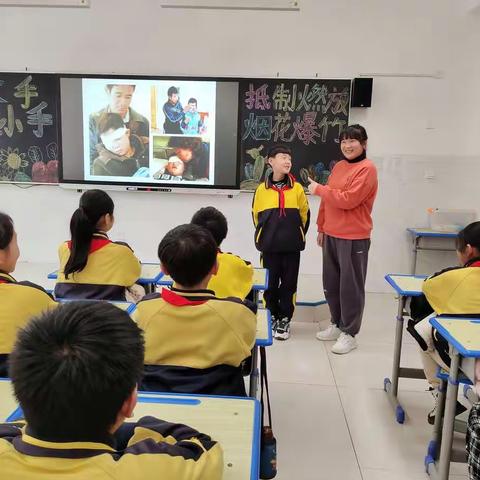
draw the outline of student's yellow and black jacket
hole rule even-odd
[[[305,246],[305,236],[309,226],[310,218],[310,212],[308,202],[303,188],[290,173],[287,177],[287,184],[281,188],[277,188],[273,183],[273,173],[256,189],[253,200],[252,212],[255,229],[255,244],[257,249],[262,252],[292,252],[304,250]]]
[[[57,480],[132,480],[136,479],[147,480],[171,479],[180,480],[220,480],[223,476],[223,455],[220,445],[207,436],[184,425],[170,423],[151,417],[144,417],[131,427],[132,431],[131,435],[125,439],[125,445],[116,445],[113,436],[102,442],[76,442],[62,443],[37,439],[23,424],[0,424],[0,478],[7,480],[28,480],[32,479]]]
[[[419,321],[434,312],[438,315],[467,317],[472,316],[476,317],[480,315],[480,258],[471,259],[464,267],[448,268],[426,279],[423,285],[423,296],[412,298],[411,311],[414,322]],[[447,341],[433,328],[433,339],[435,347],[446,364],[450,365],[449,349]],[[414,329],[412,333],[412,324],[407,328],[425,351],[426,346],[424,341]]]
[[[32,317],[40,314],[46,310],[53,308],[58,305],[53,299],[42,287],[26,281],[18,282],[10,275],[0,271],[0,377],[7,377],[7,364],[8,356],[11,352],[16,339],[18,329],[23,328]]]
[[[82,271],[71,274],[66,279],[63,271],[70,256],[70,241],[63,243],[59,248],[59,255],[60,265],[57,282],[55,288],[55,297],[60,298],[91,299],[106,300],[125,300],[125,288],[132,286],[140,278],[141,264],[128,244],[112,242],[105,233],[95,233],[91,243],[87,264]]]
[[[138,303],[132,317],[144,331],[145,343],[145,374],[140,389],[167,392],[246,396],[241,367],[242,362],[251,355],[256,335],[256,308],[252,303],[249,307],[238,298],[218,299],[211,290],[183,291],[172,286],[171,290],[164,288],[161,293],[151,294]]]
[[[218,266],[219,266],[217,274],[211,277],[207,288],[215,292],[215,296],[219,298],[236,297],[244,300],[252,289],[253,283],[253,268],[250,262],[248,262],[237,256],[230,253],[224,253],[220,251],[217,256]]]

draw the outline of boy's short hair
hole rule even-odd
[[[178,94],[179,92],[178,88],[174,86],[170,86],[167,92],[168,97],[170,97],[174,94]]]
[[[291,156],[292,156],[292,152],[290,148],[284,145],[273,145],[268,151],[267,155],[267,159],[275,157],[278,154],[287,154]]]
[[[183,286],[190,287],[197,285],[204,280],[215,265],[218,249],[214,239],[210,232],[206,229],[197,225],[191,224],[185,224],[176,227],[168,232],[159,244],[158,251],[159,258],[162,265],[175,282]]]
[[[192,98],[194,97],[190,98],[188,101],[188,104],[193,103],[197,104],[197,102],[196,98]]]
[[[212,235],[218,247],[226,237],[228,232],[228,225],[226,217],[218,210],[213,205],[199,209],[194,215],[191,220],[191,223],[206,228]]]
[[[122,405],[133,391],[142,376],[144,352],[144,342],[141,331],[126,312],[106,302],[92,301],[77,301],[64,304],[33,319],[18,334],[16,344],[9,358],[9,371],[16,397],[19,401],[30,429],[42,439],[54,441],[83,441],[91,439],[105,438],[114,424]]]
[[[456,240],[456,250],[463,252],[468,244],[480,251],[480,221],[476,221],[468,225],[458,233]]]
[[[136,87],[136,85],[134,84],[108,84],[107,83],[106,88],[110,93],[112,89],[112,88],[116,86],[128,86],[133,88],[134,91]]]
[[[0,249],[6,249],[10,243],[13,237],[14,231],[14,227],[12,218],[8,215],[0,211]]]
[[[124,122],[121,116],[117,113],[105,112],[100,115],[97,125],[98,127],[99,136],[111,130],[116,130],[125,126]]]

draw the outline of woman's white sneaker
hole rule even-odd
[[[348,353],[357,347],[357,343],[355,338],[348,334],[342,332],[336,342],[332,347],[331,352],[338,354],[344,354]]]
[[[320,331],[316,333],[316,338],[321,341],[330,341],[337,340],[340,336],[342,332],[336,325],[331,323],[326,329]]]

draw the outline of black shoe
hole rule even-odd
[[[271,314],[271,324],[272,332],[275,333],[278,324],[278,320],[279,321],[275,315]]]

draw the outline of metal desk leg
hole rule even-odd
[[[449,475],[450,463],[453,440],[454,426],[456,405],[458,390],[458,374],[460,359],[458,352],[453,348],[451,348],[451,364],[448,382],[445,409],[445,413],[442,431],[442,443],[440,453],[438,475],[439,480],[448,480]]]
[[[436,408],[435,421],[432,434],[432,438],[428,446],[427,454],[425,458],[425,465],[428,473],[430,466],[435,464],[438,459],[441,446],[442,434],[441,436],[445,407],[447,384],[447,380],[442,380],[438,389],[438,396]]]
[[[251,356],[252,367],[249,382],[249,397],[256,398],[258,390],[258,378],[259,374],[258,357],[258,348],[259,347],[255,346],[252,351],[252,358]]]
[[[416,272],[417,258],[418,250],[418,246],[420,238],[416,235],[413,235],[413,242],[412,257],[411,272],[414,276]]]
[[[392,379],[384,378],[384,389],[387,393],[390,401],[395,409],[396,418],[398,423],[404,423],[405,417],[405,413],[398,401],[397,395],[398,393],[398,381],[399,377],[403,330],[404,320],[403,315],[405,303],[405,297],[399,296],[396,328],[395,332],[394,353],[392,375]]]

